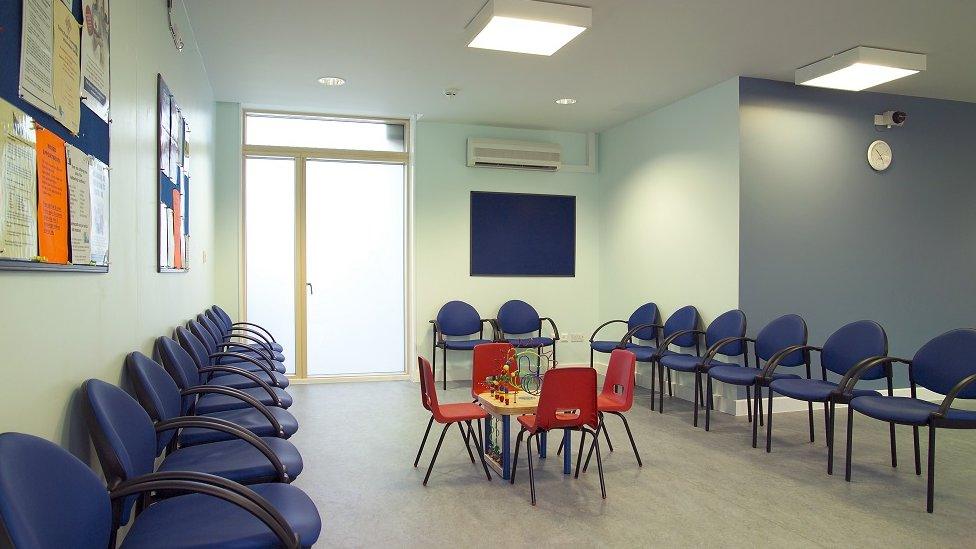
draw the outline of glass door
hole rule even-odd
[[[403,373],[405,364],[406,302],[405,251],[405,165],[312,159],[305,162],[304,210],[305,232],[304,246],[306,330],[305,339],[307,376],[329,376]]]

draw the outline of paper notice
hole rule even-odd
[[[67,143],[66,148],[68,192],[69,196],[71,260],[75,264],[89,264],[91,260],[91,248],[90,244],[91,224],[89,177],[89,169],[90,157],[82,151]]]

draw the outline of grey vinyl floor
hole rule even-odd
[[[295,483],[310,494],[324,519],[319,547],[846,547],[976,547],[976,431],[938,431],[935,514],[925,513],[925,478],[914,474],[911,428],[898,427],[898,468],[891,468],[887,424],[855,414],[853,482],[843,481],[844,452],[837,453],[834,477],[826,475],[826,451],[822,412],[816,412],[816,442],[808,442],[807,412],[775,414],[771,454],[751,447],[751,427],[745,418],[714,414],[710,432],[691,426],[691,403],[665,397],[665,414],[650,411],[650,391],[640,389],[628,417],[645,466],[638,468],[620,419],[607,419],[615,453],[604,452],[607,500],[601,499],[595,462],[578,480],[562,474],[562,460],[555,457],[556,437],[549,437],[549,459],[536,461],[537,507],[531,507],[524,453],[515,486],[494,475],[488,483],[479,464],[473,466],[455,429],[448,433],[427,488],[421,483],[436,441],[434,429],[418,468],[411,466],[429,416],[419,403],[419,385],[407,382],[372,382],[290,386],[301,429],[292,439],[303,454],[305,470]],[[467,401],[468,386],[458,381],[439,393],[441,402]],[[838,413],[838,450],[843,448],[846,413]],[[927,432],[921,431],[922,468],[925,472]]]

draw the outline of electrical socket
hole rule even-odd
[[[572,341],[572,334],[571,334],[567,332],[560,333],[560,337],[559,341],[561,342],[565,342],[567,343]]]
[[[583,334],[577,333],[573,333],[575,334],[571,334],[571,341],[574,342],[583,342]]]

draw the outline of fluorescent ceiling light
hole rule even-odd
[[[926,69],[926,55],[859,46],[806,66],[795,70],[795,84],[855,91],[859,91],[914,74]]]
[[[326,86],[343,86],[346,82],[346,80],[340,77],[325,76],[318,79],[319,83]]]
[[[550,56],[592,25],[592,12],[591,8],[528,0],[489,0],[468,25],[469,37],[468,47]]]
[[[561,105],[571,105],[577,103],[577,100],[573,98],[561,98],[555,100],[555,103]]]

